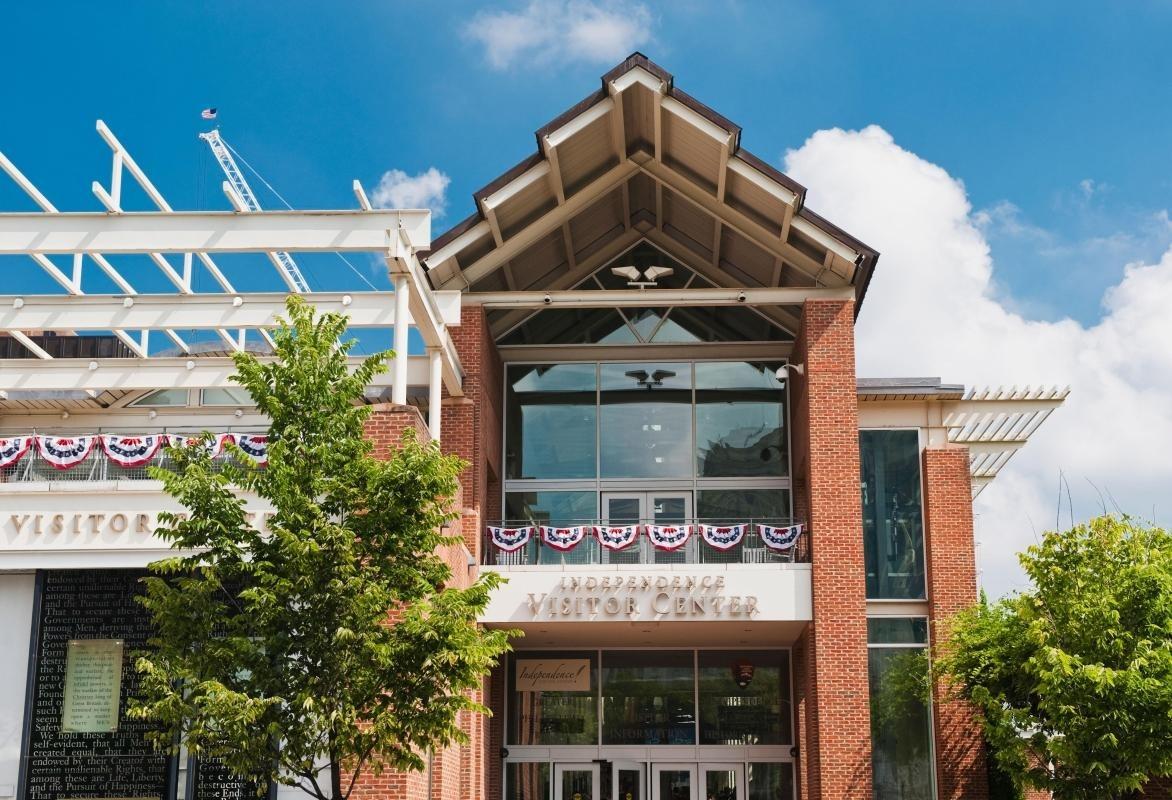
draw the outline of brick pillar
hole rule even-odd
[[[803,715],[800,772],[803,800],[872,800],[865,586],[860,487],[853,301],[807,301],[804,307],[801,330],[794,346],[794,362],[805,364],[805,376],[791,375],[795,448],[795,486],[804,489],[804,508],[809,527],[812,552],[813,619],[796,647],[795,668],[803,671],[799,701]]]
[[[943,642],[952,616],[977,600],[977,589],[969,453],[966,447],[926,447],[923,453],[924,508],[929,610],[933,646]],[[975,800],[988,798],[987,764],[983,738],[975,710],[966,703],[947,697],[947,691],[936,688],[934,698],[934,717],[936,752],[937,790],[939,800]]]

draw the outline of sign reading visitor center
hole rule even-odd
[[[758,599],[755,595],[725,594],[725,575],[678,575],[631,575],[575,577],[562,576],[554,592],[527,592],[526,604],[532,617],[633,617],[750,618],[758,611]]]
[[[590,663],[588,659],[542,660],[528,659],[516,660],[515,691],[591,691]]]

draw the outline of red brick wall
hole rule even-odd
[[[923,451],[924,506],[929,611],[932,644],[937,645],[946,639],[948,622],[954,614],[976,601],[977,591],[969,458],[969,450],[963,447],[928,447]],[[966,703],[949,697],[948,690],[937,687],[934,698],[934,713],[938,799],[944,800],[978,800],[988,797],[987,766],[982,734],[974,710]]]
[[[800,744],[801,797],[811,800],[871,800],[871,761],[867,669],[865,584],[859,470],[856,378],[854,350],[854,302],[808,301],[804,307],[802,327],[794,348],[794,362],[805,364],[805,376],[792,375],[791,400],[794,406],[795,474],[805,496],[797,505],[805,510],[811,538],[814,618],[797,650],[804,656],[794,667],[802,672],[803,740]]]

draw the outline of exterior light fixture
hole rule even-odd
[[[244,414],[243,410],[239,408],[235,410],[234,415],[237,418],[242,418]]]
[[[134,300],[132,296],[128,296],[123,299],[123,308],[131,308],[134,304]]]
[[[642,290],[651,287],[656,287],[659,278],[668,276],[674,273],[674,268],[661,266],[651,266],[641,270],[638,266],[629,265],[618,267],[611,267],[611,273],[619,277],[626,278],[629,286],[636,287]],[[644,278],[641,282],[640,277]]]

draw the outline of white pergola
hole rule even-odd
[[[386,261],[394,292],[308,293],[307,300],[320,310],[346,313],[350,327],[392,329],[395,355],[389,381],[393,403],[406,404],[408,385],[428,385],[430,432],[439,439],[442,390],[462,396],[463,371],[447,326],[460,324],[460,292],[432,292],[416,254],[431,247],[429,210],[374,210],[357,180],[353,185],[359,210],[254,212],[242,209],[227,181],[222,189],[236,211],[176,212],[106,125],[99,120],[97,131],[113,152],[110,187],[93,181],[92,189],[104,212],[62,212],[0,151],[0,168],[41,208],[35,213],[0,213],[0,255],[27,255],[60,286],[61,294],[0,294],[0,332],[20,342],[36,358],[0,360],[0,402],[12,392],[117,391],[228,386],[232,360],[221,356],[200,356],[179,331],[213,331],[230,351],[244,349],[248,330],[272,344],[269,333],[284,310],[285,293],[239,292],[214,259],[223,253],[256,253],[374,253]],[[109,332],[125,345],[135,358],[56,358],[29,335],[44,332]],[[141,294],[113,261],[120,255],[146,255],[176,289],[172,294]],[[158,210],[145,212],[123,210],[122,180],[127,171]],[[118,294],[87,294],[82,287],[88,269],[96,267],[122,291]],[[221,289],[214,293],[195,293],[193,279],[198,261]],[[428,349],[425,358],[408,356],[408,328],[416,328]],[[152,354],[151,332],[166,335],[178,357]],[[70,260],[67,268],[57,262],[62,256]]]

